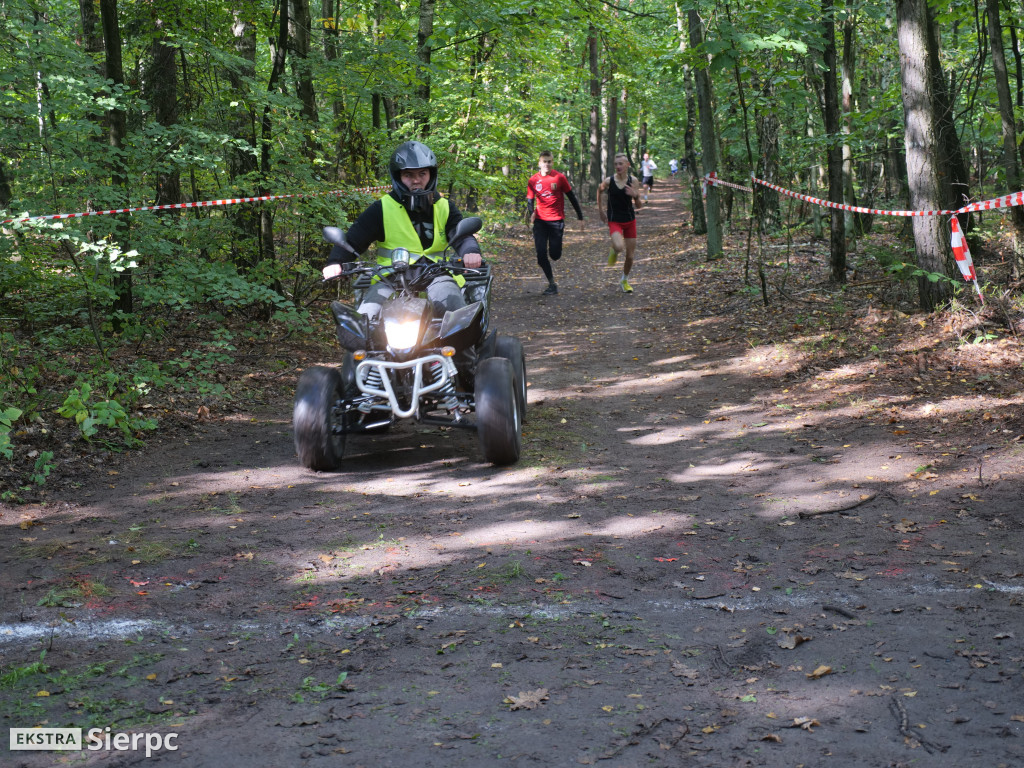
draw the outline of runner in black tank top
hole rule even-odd
[[[609,221],[624,223],[635,220],[636,216],[633,204],[633,198],[629,196],[624,188],[620,188],[614,180],[609,179],[608,193],[607,216]],[[626,187],[632,187],[636,181],[632,176],[627,174]]]
[[[637,180],[629,174],[629,162],[627,157],[621,153],[615,156],[615,175],[604,180],[598,188],[597,197],[598,208],[602,221],[608,224],[612,246],[608,261],[609,266],[614,266],[620,255],[624,257],[622,264],[623,270],[620,286],[624,292],[630,293],[634,290],[627,279],[633,264],[633,258],[636,246],[636,220],[635,211],[642,206]],[[602,196],[607,196],[606,207],[602,200]]]

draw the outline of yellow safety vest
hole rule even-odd
[[[383,266],[391,265],[391,251],[397,248],[404,248],[411,253],[411,263],[414,263],[421,254],[433,261],[447,248],[446,227],[450,209],[448,200],[442,197],[433,204],[434,238],[424,254],[422,243],[404,207],[389,194],[381,198],[383,212],[384,238],[378,245],[377,262]],[[465,285],[465,278],[461,275],[452,275],[459,287]]]

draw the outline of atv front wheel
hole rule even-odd
[[[505,357],[493,357],[481,361],[476,371],[475,394],[477,425],[482,452],[486,460],[498,465],[507,465],[517,462],[520,456],[521,432],[521,417],[515,387],[513,364]]]
[[[345,438],[338,410],[343,396],[342,376],[336,368],[318,366],[307,369],[300,377],[295,396],[293,414],[293,425],[295,445],[300,462],[307,468],[318,471],[335,470],[341,463],[344,454]]]

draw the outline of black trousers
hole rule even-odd
[[[536,218],[533,224],[533,231],[538,263],[549,282],[553,281],[551,262],[561,259],[564,228],[564,220],[552,221],[547,221]]]

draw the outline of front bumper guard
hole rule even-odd
[[[363,394],[381,398],[387,401],[394,416],[398,418],[420,417],[419,412],[420,400],[423,395],[434,392],[450,395],[453,401],[457,404],[454,392],[454,385],[457,369],[452,359],[438,354],[433,354],[403,362],[394,362],[379,360],[365,360],[360,362],[356,369],[356,384]],[[414,378],[409,407],[404,409],[400,405],[391,380],[391,371],[414,369]],[[433,380],[429,383],[425,383],[427,367],[431,368],[429,376]],[[434,364],[441,364],[438,369]]]

